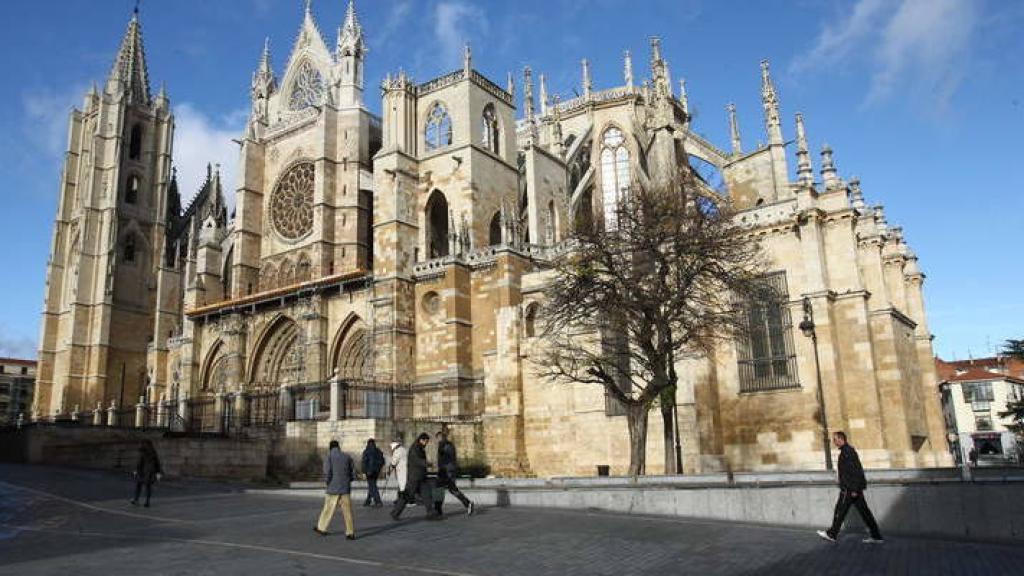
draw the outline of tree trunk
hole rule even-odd
[[[634,477],[645,473],[645,457],[649,407],[637,404],[629,404],[627,408],[627,419],[630,441],[630,457],[629,474]]]
[[[671,387],[663,391],[660,396],[660,410],[663,422],[664,469],[664,474],[676,474],[675,447],[675,424],[673,407],[676,401],[675,388]]]

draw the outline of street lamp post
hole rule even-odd
[[[822,427],[822,437],[826,468],[829,471],[833,470],[831,448],[821,375],[817,336],[813,319],[813,311],[809,297],[804,297],[803,302],[804,317],[799,326],[800,331],[812,340],[816,373],[817,392],[819,409]]]

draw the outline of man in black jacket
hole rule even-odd
[[[367,441],[366,447],[362,455],[362,468],[367,480],[368,486],[367,495],[363,505],[367,506],[379,507],[383,506],[377,483],[379,475],[384,466],[385,462],[383,452],[375,445],[375,439],[371,438]]]
[[[420,493],[426,510],[428,521],[440,518],[431,504],[432,500],[430,484],[427,480],[427,464],[426,447],[430,441],[430,436],[426,433],[421,433],[408,451],[407,459],[408,463],[406,489],[399,494],[391,514],[392,520],[398,520],[401,513],[408,504],[413,501],[416,493]]]
[[[446,432],[441,431],[436,434],[438,442],[437,454],[438,474],[438,488],[445,488],[462,503],[466,510],[468,515],[473,515],[474,505],[459,489],[456,484],[456,478],[458,470],[456,446],[449,441]],[[442,513],[442,501],[435,501],[435,508],[438,513]]]
[[[835,508],[832,526],[826,531],[820,530],[816,533],[822,538],[830,542],[835,543],[846,515],[851,505],[856,507],[870,533],[870,537],[863,540],[864,543],[879,544],[884,542],[876,521],[866,502],[864,492],[867,484],[863,469],[856,451],[847,441],[846,433],[838,431],[833,434],[833,443],[840,451],[838,462],[838,478],[841,491]]]

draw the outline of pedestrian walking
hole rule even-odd
[[[395,440],[390,445],[392,451],[389,469],[389,475],[395,478],[397,486],[396,504],[398,500],[398,496],[405,490],[407,475],[407,449],[402,445],[401,440]]]
[[[163,474],[158,455],[151,440],[147,439],[141,442],[138,450],[139,454],[134,475],[136,482],[134,496],[130,502],[137,506],[142,489],[145,488],[145,500],[143,506],[148,508],[150,504],[153,483],[160,480]]]
[[[367,441],[366,447],[363,452],[361,460],[363,472],[365,474],[368,486],[367,496],[363,504],[365,506],[381,507],[383,505],[377,484],[379,475],[385,464],[383,452],[376,446],[375,439],[371,438]]]
[[[448,438],[447,433],[442,430],[436,436],[438,444],[437,451],[437,458],[438,472],[437,476],[438,488],[445,489],[459,500],[466,509],[468,515],[472,515],[474,511],[474,503],[467,498],[459,489],[456,484],[456,479],[458,471],[456,446]],[[442,514],[443,499],[435,499],[435,506],[438,514]]]
[[[972,447],[969,451],[968,456],[971,467],[977,467],[978,457],[978,452],[976,448]]]
[[[323,469],[326,485],[325,500],[318,524],[314,527],[314,531],[324,536],[328,535],[328,527],[339,505],[344,519],[346,539],[355,540],[355,533],[351,500],[351,483],[356,475],[351,457],[340,450],[340,446],[337,440],[332,440],[329,445],[329,452],[324,462]]]
[[[405,507],[414,500],[416,494],[420,494],[426,511],[426,516],[428,520],[440,519],[440,516],[430,504],[433,496],[430,484],[427,480],[427,461],[426,448],[430,441],[430,435],[426,433],[421,433],[414,444],[409,449],[407,455],[407,471],[405,489],[400,491],[391,514],[392,519],[398,520]]]
[[[881,545],[884,541],[876,521],[867,504],[864,492],[867,486],[865,475],[856,450],[847,441],[846,433],[838,431],[833,434],[833,443],[840,451],[838,462],[838,478],[840,489],[840,494],[835,507],[832,526],[827,530],[820,530],[816,533],[822,538],[830,542],[835,543],[846,515],[851,505],[855,506],[871,535],[862,542]]]

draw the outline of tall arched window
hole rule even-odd
[[[489,103],[484,108],[482,116],[482,139],[484,147],[496,154],[500,153],[499,143],[500,139],[500,134],[497,115],[493,104]]]
[[[129,146],[129,158],[133,160],[137,160],[141,158],[142,135],[142,128],[140,124],[134,124],[131,130]]]
[[[427,221],[426,251],[428,260],[449,255],[449,231],[448,204],[444,194],[438,190],[434,190],[429,199],[426,206],[425,214]]]
[[[558,242],[557,215],[554,202],[552,199],[548,204],[547,210],[548,214],[548,219],[547,224],[548,226],[549,242]]]
[[[136,175],[130,175],[128,179],[125,194],[125,203],[134,204],[137,202],[140,185],[140,178]]]
[[[490,222],[489,229],[489,245],[496,245],[500,244],[502,240],[501,221],[500,210],[495,212]]]
[[[625,145],[625,138],[619,128],[611,127],[606,130],[602,137],[601,168],[602,190],[602,201],[606,229],[615,229],[617,225],[617,208],[620,200],[624,198],[630,184],[629,152]]]
[[[436,102],[430,109],[427,116],[425,135],[426,150],[433,150],[448,146],[452,143],[452,127],[451,120],[445,107],[440,102]]]
[[[125,263],[135,263],[136,254],[135,235],[129,234],[125,239],[122,258]]]

